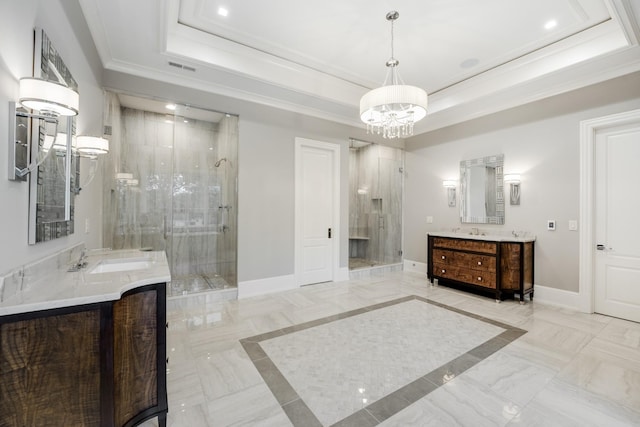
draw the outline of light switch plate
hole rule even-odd
[[[554,220],[548,220],[547,223],[547,229],[551,231],[555,231],[556,227],[556,221]]]
[[[577,231],[578,229],[578,221],[576,220],[569,220],[569,230],[572,231]]]
[[[426,219],[427,224],[432,224],[433,222],[433,216],[427,216]]]

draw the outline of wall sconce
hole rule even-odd
[[[62,84],[37,78],[28,77],[20,79],[19,88],[19,101],[20,107],[14,102],[9,102],[9,166],[8,179],[16,181],[26,181],[26,175],[39,166],[46,158],[52,146],[59,144],[58,137],[58,116],[74,116],[78,114],[79,96],[77,92]],[[55,125],[54,137],[50,141],[43,141],[43,147],[40,147],[40,135],[32,135],[29,119],[38,119]],[[29,113],[27,109],[39,111],[40,114]],[[32,140],[34,136],[37,136],[36,147]]]
[[[520,174],[504,174],[504,181],[510,183],[510,205],[520,205]]]
[[[104,138],[84,135],[80,135],[76,139],[75,149],[80,157],[86,158],[90,160],[89,175],[87,181],[83,184],[79,186],[77,191],[78,193],[93,180],[97,171],[99,156],[109,152],[109,141]]]
[[[447,188],[447,192],[448,206],[451,207],[455,207],[456,205],[456,191],[457,181],[453,180],[444,180],[443,183],[443,187]]]

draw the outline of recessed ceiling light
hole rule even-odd
[[[228,15],[228,11],[227,9],[223,7],[219,7],[218,12],[219,15],[225,17],[229,16]]]
[[[552,29],[557,26],[557,21],[555,20],[551,20],[547,22],[546,22],[544,26],[544,28],[548,30]]]
[[[174,104],[167,104],[165,107],[165,108],[170,110],[173,111],[176,109],[176,105]]]

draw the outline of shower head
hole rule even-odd
[[[217,168],[221,165],[223,161],[227,161],[227,159],[226,158],[222,158],[220,159],[213,165]]]

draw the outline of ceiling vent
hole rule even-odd
[[[194,72],[197,70],[193,67],[189,66],[178,63],[177,62],[169,61],[168,63],[170,66],[186,70],[189,71]]]

